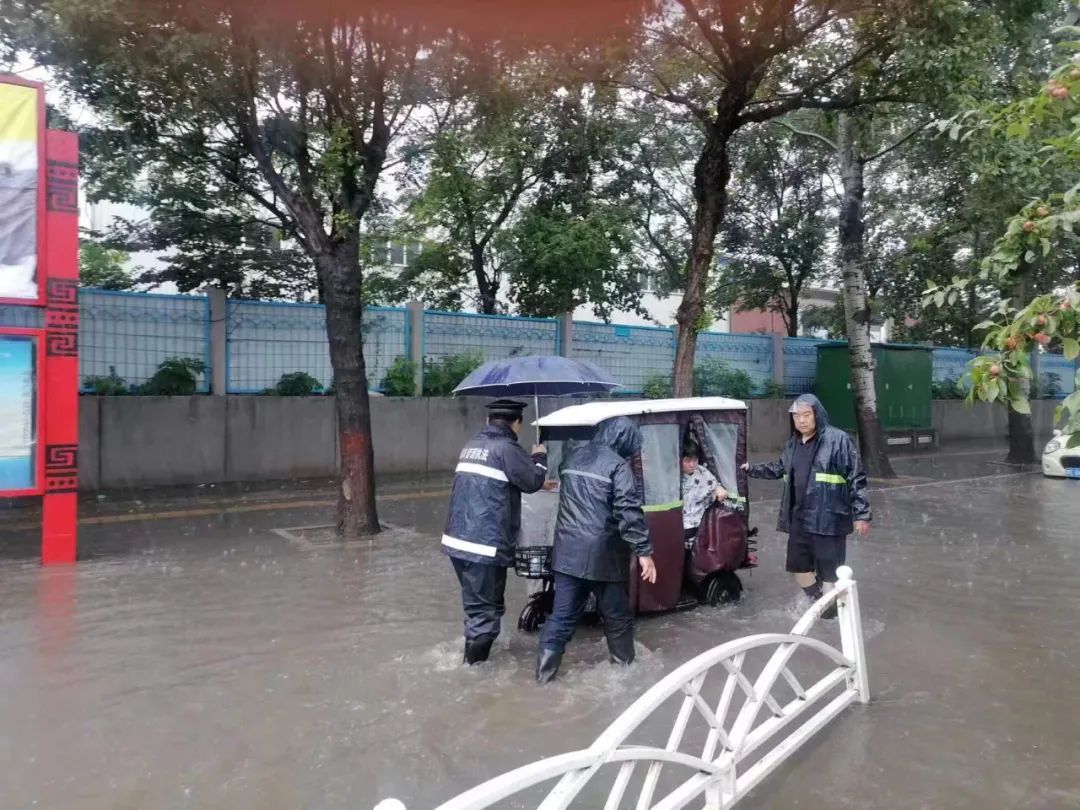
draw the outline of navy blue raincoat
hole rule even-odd
[[[521,524],[521,492],[532,493],[541,489],[546,477],[547,461],[545,454],[528,455],[511,429],[497,425],[489,425],[469,441],[459,456],[442,542],[443,552],[454,558],[504,567],[512,567]]]
[[[790,474],[796,442],[802,441],[792,422],[792,435],[785,445],[779,461],[749,466],[748,473],[751,478],[785,480],[777,529],[782,532],[790,532],[795,528],[812,534],[836,536],[845,536],[852,533],[854,520],[870,521],[872,516],[868,495],[867,480],[858,451],[847,433],[830,425],[827,412],[814,394],[804,394],[797,398],[796,403],[809,405],[814,409],[816,423],[815,450],[806,491],[802,503],[802,527],[791,527],[792,482]]]

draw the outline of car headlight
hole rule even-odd
[[[1051,439],[1047,444],[1044,449],[1044,455],[1052,454],[1060,450],[1062,445],[1058,439]]]

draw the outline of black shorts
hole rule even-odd
[[[792,532],[788,537],[786,570],[791,573],[815,573],[820,582],[837,582],[837,568],[844,564],[846,556],[846,537],[809,534],[804,532]]]

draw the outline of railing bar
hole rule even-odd
[[[715,748],[718,741],[722,742],[726,749],[731,749],[731,741],[723,727],[734,695],[737,679],[735,672],[729,671],[716,712],[718,720],[718,727],[708,735],[703,752],[703,759],[711,760],[715,752]],[[746,653],[740,653],[731,660],[734,670],[740,672],[746,657]]]
[[[801,699],[805,699],[806,695],[805,690],[800,683],[789,667],[785,667],[781,673],[793,690],[796,696]]]
[[[747,735],[739,751],[739,762],[767,741],[773,735],[810,709],[822,698],[839,685],[843,684],[850,674],[850,670],[845,667],[838,667],[807,690],[806,698],[796,698],[786,706],[783,714],[769,718]]]
[[[766,754],[736,779],[736,797],[744,795],[752,789],[785,760],[801,747],[804,743],[825,726],[841,712],[857,700],[859,694],[854,690],[846,690],[827,705]]]
[[[671,751],[677,750],[693,712],[694,700],[698,695],[707,672],[690,680],[683,688],[685,696],[675,723],[670,734],[665,749]],[[657,762],[651,764],[645,778],[637,803],[637,810],[647,810],[660,777],[663,764]]]
[[[606,803],[604,810],[619,810],[625,792],[631,780],[636,766],[636,762],[625,762],[620,769]]]

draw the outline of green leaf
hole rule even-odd
[[[1010,403],[1013,410],[1017,412],[1017,413],[1029,415],[1031,414],[1031,409],[1030,402],[1025,398],[1012,399]]]
[[[1051,243],[1049,239],[1044,237],[1040,241],[1042,248],[1044,257],[1050,254],[1051,248]]]
[[[1080,354],[1080,341],[1074,338],[1062,338],[1063,350],[1063,354],[1067,360],[1075,360]]]

